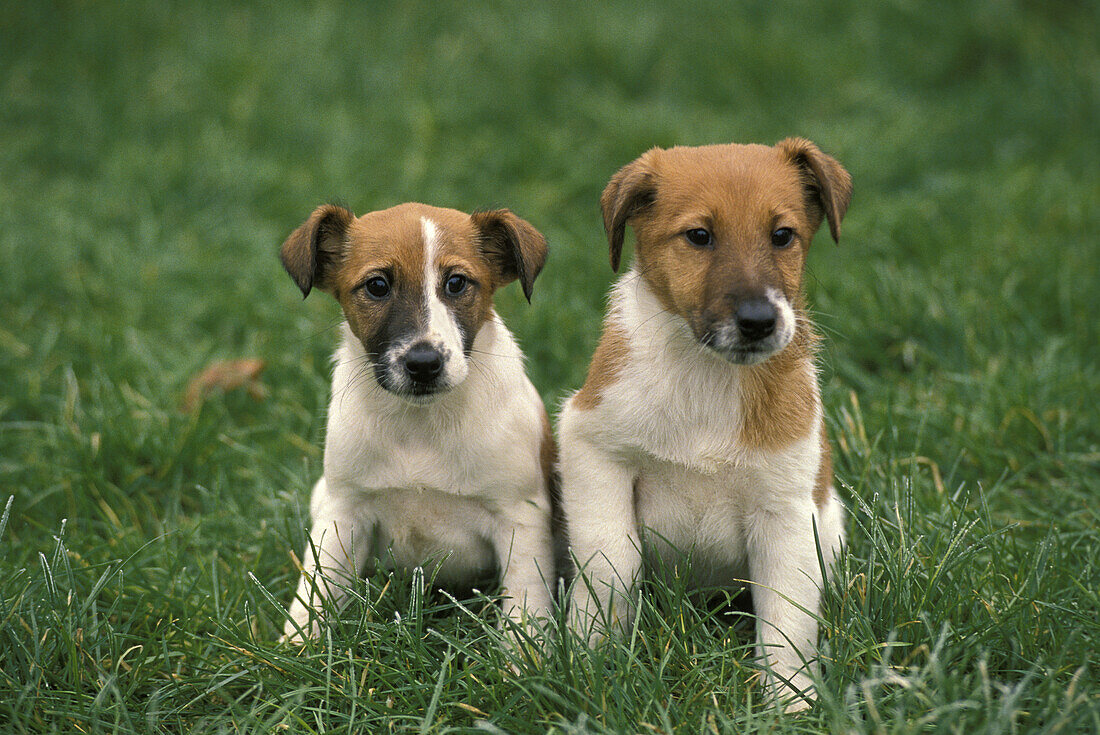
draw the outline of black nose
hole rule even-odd
[[[403,359],[406,371],[412,380],[419,383],[428,383],[435,379],[441,371],[443,366],[443,355],[435,348],[427,344],[415,344],[407,351]]]
[[[738,307],[735,314],[739,334],[747,341],[756,341],[766,338],[774,332],[777,319],[777,313],[775,307],[769,300],[761,298],[744,301]]]

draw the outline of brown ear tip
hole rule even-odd
[[[808,138],[796,135],[794,136],[789,136],[778,142],[777,145],[781,147],[796,148],[805,148],[809,147],[816,148],[816,144]]]
[[[319,216],[328,215],[335,215],[345,220],[350,220],[356,218],[350,208],[341,203],[335,202],[329,202],[315,207],[314,214]]]
[[[311,278],[303,277],[302,274],[297,274],[290,272],[289,268],[286,269],[291,278],[302,293],[302,299],[306,298],[312,290],[313,283]]]

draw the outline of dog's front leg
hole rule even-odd
[[[598,642],[603,632],[600,617],[612,628],[628,629],[633,622],[633,589],[641,571],[641,553],[634,507],[635,469],[613,458],[583,437],[569,435],[570,421],[563,420],[561,450],[562,497],[566,518],[571,550],[578,566],[578,578],[574,581],[569,623],[575,632],[587,636],[590,643]]]
[[[822,584],[813,529],[812,508],[786,509],[782,512],[762,511],[754,514],[750,522],[748,550],[752,597],[757,623],[758,656],[769,666],[768,686],[777,695],[802,693],[787,705],[788,712],[806,709],[814,698],[813,685],[809,673],[815,665],[818,625],[814,616],[818,614]]]
[[[502,577],[502,593],[505,597],[504,614],[514,622],[531,626],[538,619],[547,620],[551,616],[552,590],[556,583],[549,513],[548,508],[533,502],[519,507],[500,523],[493,540]]]
[[[293,642],[301,642],[303,636],[314,638],[318,636],[323,601],[328,598],[338,607],[347,595],[342,588],[350,585],[367,560],[369,553],[369,529],[360,509],[353,501],[353,492],[342,493],[332,491],[323,476],[315,485],[311,501],[311,536],[303,555],[301,578],[284,627],[284,639]]]

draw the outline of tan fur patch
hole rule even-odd
[[[741,399],[743,415],[740,440],[747,447],[764,450],[782,449],[810,433],[819,403],[813,374],[807,363],[808,357],[793,343],[785,350],[764,363],[744,368]]]
[[[599,404],[605,389],[617,381],[623,366],[629,354],[628,337],[620,325],[610,319],[605,322],[604,330],[590,364],[586,380],[581,389],[574,395],[571,404],[579,410],[591,410]]]
[[[824,420],[822,420],[820,432],[821,452],[821,457],[812,496],[815,507],[822,509],[829,498],[830,491],[833,481],[833,475],[830,445],[828,439]]]
[[[554,439],[551,425],[545,409],[542,410],[542,428],[543,434],[540,446],[540,465],[544,475],[547,479],[548,483],[553,473],[557,460],[557,447]]]

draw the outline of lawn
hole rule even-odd
[[[1081,2],[755,2],[448,4],[441,3],[7,2],[0,12],[0,733],[111,732],[739,733],[748,731],[918,733],[1100,732],[1100,87],[1100,4]],[[453,601],[405,574],[371,576],[321,640],[300,650],[276,644],[304,541],[310,485],[320,471],[329,366],[340,312],[324,293],[305,300],[278,264],[277,247],[319,202],[341,201],[359,213],[412,199],[466,210],[507,205],[546,234],[552,253],[529,306],[516,286],[498,293],[497,306],[527,351],[529,374],[552,410],[584,377],[611,278],[597,200],[611,173],[652,145],[776,141],[791,134],[810,137],[849,168],[856,187],[839,246],[820,234],[809,261],[808,295],[824,338],[822,380],[839,486],[850,511],[848,550],[825,599],[819,704],[808,713],[788,717],[764,701],[751,649],[751,622],[721,600],[698,601],[676,586],[649,585],[635,636],[590,651],[565,635],[546,644],[539,656],[515,657],[498,647],[489,598]],[[191,377],[215,359],[262,358],[264,400],[234,390],[186,413],[179,404]]]

